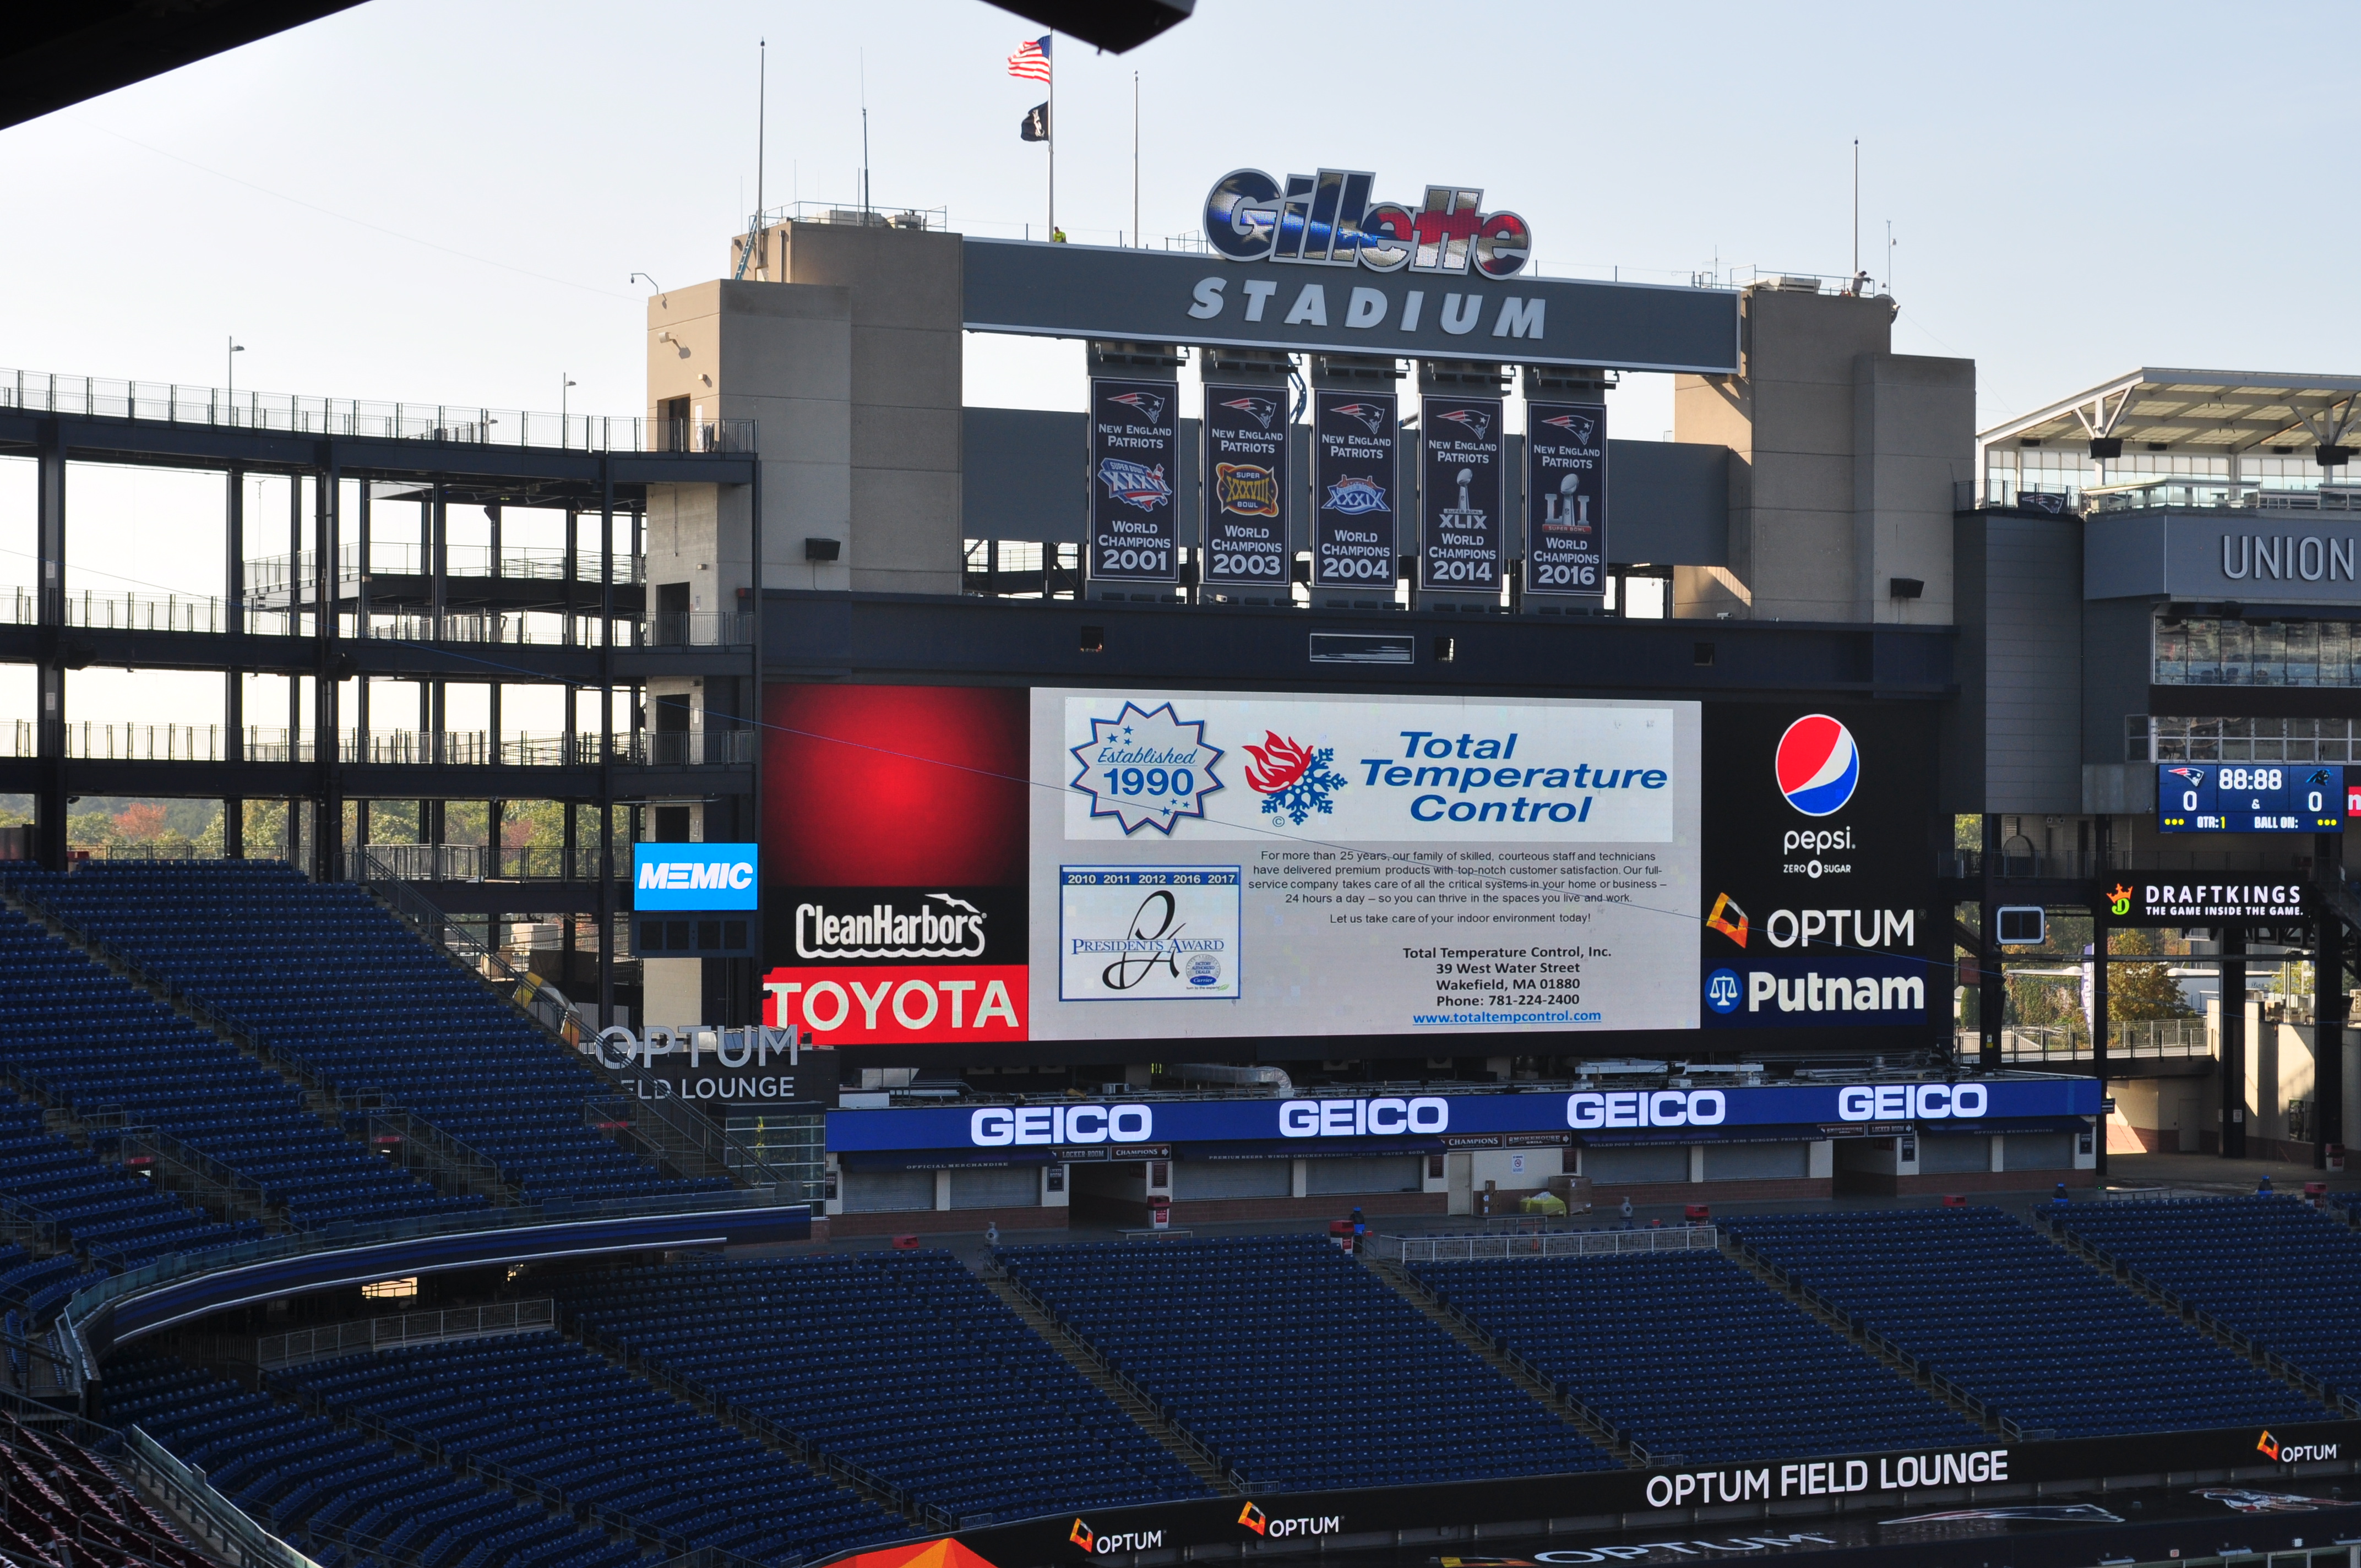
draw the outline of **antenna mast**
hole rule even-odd
[[[763,245],[763,180],[766,146],[766,39],[758,39],[758,162],[757,202],[748,220],[748,229],[734,272],[734,280],[743,280],[758,246]],[[757,271],[767,274],[767,258]]]

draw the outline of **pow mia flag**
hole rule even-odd
[[[1020,138],[1027,142],[1048,141],[1049,133],[1049,105],[1046,101],[1027,112],[1020,123]]]

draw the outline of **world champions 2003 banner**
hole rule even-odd
[[[1699,899],[1700,708],[1694,703],[1047,689],[774,686],[766,695],[764,1021],[838,1046],[1697,1028],[1696,916]]]

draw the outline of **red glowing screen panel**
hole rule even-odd
[[[1025,880],[1027,822],[1029,695],[1026,689],[851,685],[774,685],[766,689],[763,832],[765,883],[810,887],[895,886],[1021,886]]]

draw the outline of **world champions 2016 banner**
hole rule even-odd
[[[765,1022],[806,1028],[824,1046],[1695,1028],[1694,910],[1699,897],[1700,716],[1697,703],[1171,692],[776,686],[766,692]]]

